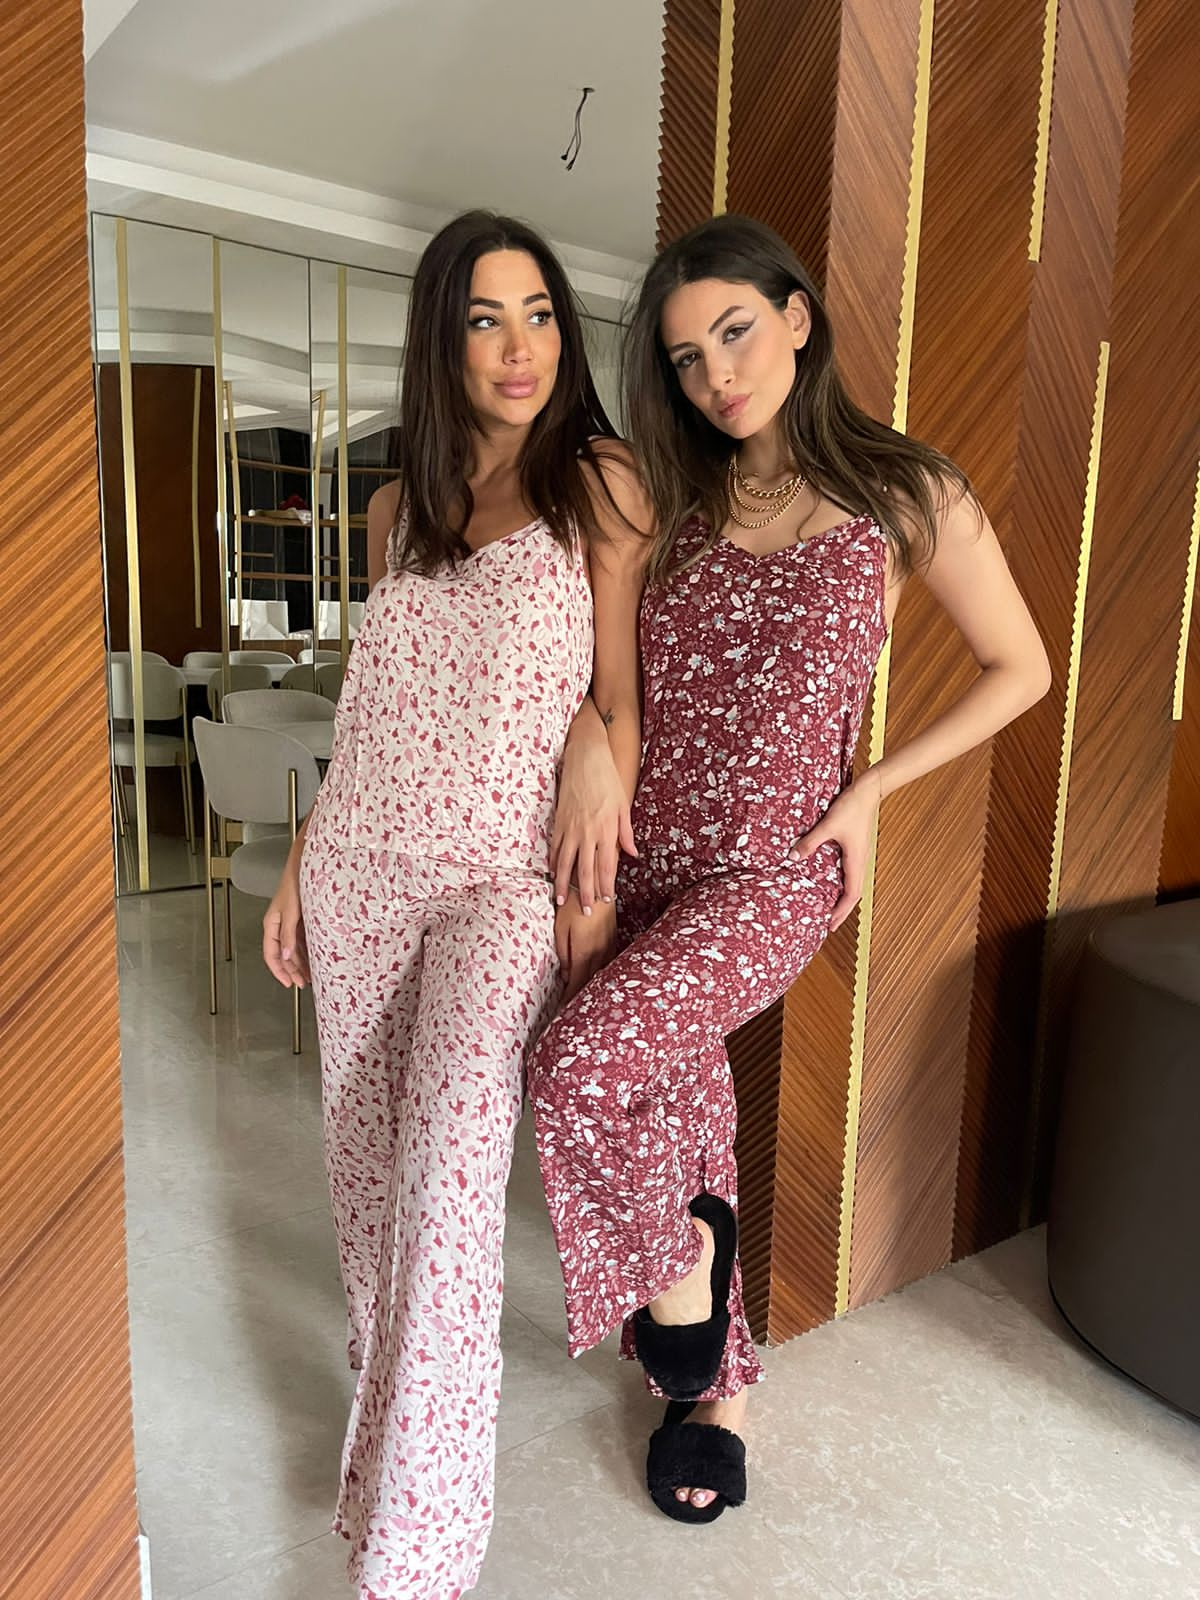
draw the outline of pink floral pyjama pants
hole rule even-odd
[[[347,1435],[335,1528],[351,1541],[350,1573],[364,1600],[454,1600],[475,1585],[492,1521],[496,1421],[501,1377],[500,1328],[505,1189],[522,1095],[524,1055],[558,992],[552,889],[542,877],[350,848],[319,828],[302,857],[301,894],[320,1036],[326,1157],[351,1329],[351,1360],[361,1368]]]
[[[650,851],[622,865],[620,935],[624,948],[553,1021],[531,1055],[528,1084],[546,1193],[563,1267],[570,1353],[581,1353],[692,1270],[700,1255],[699,1239],[687,1203],[703,1190],[737,1204],[736,1107],[725,1037],[777,1000],[822,945],[841,889],[840,853],[827,844],[807,862],[699,876],[684,862]],[[735,1272],[730,1302],[731,1328],[721,1369],[706,1399],[731,1396],[763,1375],[744,1312],[740,1274]],[[632,1327],[625,1321],[621,1355],[634,1357]]]

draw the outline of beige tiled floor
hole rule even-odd
[[[699,1531],[673,1525],[650,1506],[639,1483],[645,1439],[657,1416],[632,1371],[604,1348],[573,1364],[561,1354],[561,1284],[526,1127],[510,1187],[497,1519],[479,1600],[700,1600],[783,1595],[822,1600],[1200,1600],[1200,1427],[1141,1392],[1079,1347],[1057,1317],[1044,1287],[1041,1234],[1027,1234],[767,1355],[768,1381],[754,1398],[750,1504]],[[348,1600],[342,1544],[326,1533],[351,1383],[343,1357],[341,1298],[321,1167],[316,1052],[289,1055],[287,1005],[256,960],[256,903],[238,906],[239,960],[222,971],[222,1014],[207,1015],[202,897],[185,893],[122,902],[121,923],[134,1381],[142,1522],[150,1536],[155,1600]]]

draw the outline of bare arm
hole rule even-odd
[[[959,499],[942,514],[936,551],[923,571],[924,582],[958,628],[981,671],[959,700],[909,741],[889,753],[867,773],[878,786],[880,798],[961,755],[990,737],[1041,698],[1050,687],[1050,669],[1046,652],[1029,611],[1013,579],[991,524],[973,502]]]
[[[595,618],[595,643],[592,689],[573,725],[564,758],[552,853],[558,903],[565,902],[574,872],[582,906],[589,910],[597,894],[607,901],[614,895],[619,846],[635,854],[629,815],[640,763],[640,680],[637,627],[651,512],[627,446],[607,441],[598,449],[604,484],[595,483],[592,494],[600,534],[589,547]]]
[[[843,892],[834,910],[831,926],[835,928],[847,917],[862,894],[875,821],[882,798],[980,744],[1041,698],[1050,686],[1050,665],[1031,615],[1013,579],[991,525],[972,499],[951,502],[940,516],[937,549],[923,570],[924,581],[962,634],[981,671],[959,699],[906,743],[892,750],[855,780],[833,803],[822,819],[793,850],[793,858],[804,859],[826,842],[837,842],[842,856]]]

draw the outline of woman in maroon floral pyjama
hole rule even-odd
[[[1035,701],[1049,684],[1044,649],[965,476],[941,454],[875,422],[853,406],[836,376],[828,320],[812,283],[779,236],[745,218],[719,217],[666,248],[649,272],[630,328],[627,363],[630,428],[658,514],[659,542],[649,558],[639,634],[644,688],[643,763],[632,815],[639,856],[621,865],[616,955],[552,1024],[533,1052],[528,1078],[548,1203],[563,1263],[570,1352],[579,1355],[624,1320],[622,1355],[641,1358],[652,1388],[673,1401],[651,1442],[647,1483],[658,1507],[680,1521],[709,1521],[746,1495],[739,1393],[763,1375],[746,1322],[736,1261],[735,1101],[724,1038],[781,996],[858,899],[881,796],[979,743]],[[854,752],[873,676],[904,581],[917,569],[974,650],[981,673],[956,706],[852,783]],[[679,1315],[679,1289],[700,1279],[709,1314]]]

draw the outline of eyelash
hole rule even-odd
[[[530,319],[537,327],[544,327],[554,320],[554,313],[547,309],[541,309],[532,313]],[[482,325],[489,323],[495,324],[498,320],[486,313],[476,317],[467,319],[469,328],[477,330],[487,331]],[[535,319],[545,319],[540,322]]]
[[[722,338],[723,342],[728,342],[732,339],[740,339],[750,328],[753,324],[734,324],[725,329]],[[693,352],[688,352],[674,363],[677,371],[684,371],[694,363],[697,355]]]

